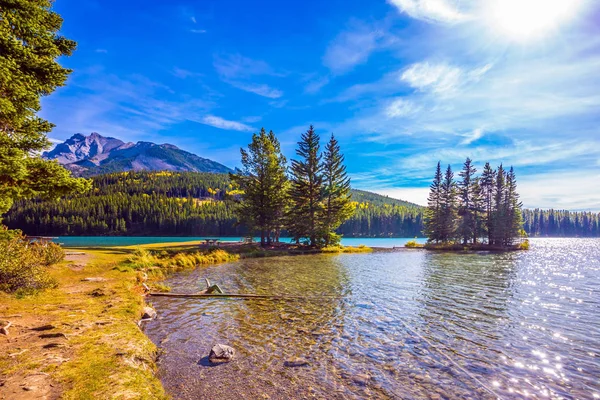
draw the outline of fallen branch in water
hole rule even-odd
[[[339,296],[331,296],[327,295],[317,296],[304,296],[282,295],[271,295],[249,294],[207,294],[209,293],[201,294],[189,294],[167,293],[161,293],[153,292],[148,294],[151,296],[160,297],[187,298],[233,298],[256,299],[264,299],[285,300],[290,299],[309,300],[313,299],[318,300],[326,298],[342,298]]]

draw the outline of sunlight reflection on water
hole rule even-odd
[[[246,260],[174,276],[168,282],[176,293],[196,291],[206,276],[229,292],[315,295],[326,294],[340,297],[323,301],[272,302],[268,301],[152,299],[161,317],[147,325],[146,332],[165,352],[160,361],[160,374],[167,389],[176,399],[258,397],[263,394],[276,398],[295,397],[356,398],[495,398],[481,384],[503,397],[558,398],[592,398],[600,394],[600,239],[535,239],[529,252],[494,254],[481,253],[463,254],[434,253],[418,251],[329,256],[309,256]],[[239,351],[236,362],[211,368],[200,361],[215,342],[227,343]],[[284,362],[299,357],[309,362],[307,367],[286,368]],[[227,390],[214,382],[228,381]]]

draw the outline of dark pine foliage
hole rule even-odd
[[[222,174],[185,172],[181,173],[161,172],[124,172],[93,177],[93,189],[88,193],[64,197],[60,200],[29,200],[17,202],[2,221],[12,229],[20,229],[30,235],[100,235],[155,236],[245,236],[247,231],[238,221],[235,201],[236,191],[232,189],[228,175]],[[358,190],[352,190],[352,204],[356,208],[354,216],[344,223],[337,231],[347,237],[412,237],[422,235],[422,207],[417,205]]]

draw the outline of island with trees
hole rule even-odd
[[[268,134],[263,127],[259,134],[254,134],[247,150],[241,149],[242,172],[229,175],[239,193],[239,206],[236,210],[239,220],[248,227],[249,231],[259,233],[261,246],[269,245],[273,242],[279,242],[281,231],[285,229],[291,236],[297,245],[302,244],[312,248],[320,248],[339,245],[341,236],[334,231],[355,212],[351,202],[350,183],[339,144],[332,134],[324,152],[320,152],[320,139],[312,124],[301,138],[296,151],[297,159],[292,160],[289,177],[287,173],[286,158],[281,152],[279,141],[271,130]]]
[[[516,176],[513,168],[505,169],[502,164],[495,171],[487,162],[480,177],[475,175],[477,171],[470,158],[467,158],[459,174],[460,180],[454,181],[454,174],[449,164],[444,173],[439,161],[431,187],[424,219],[424,232],[429,240],[424,248],[438,250],[507,250],[527,249],[529,244],[523,229],[522,207],[517,190]]]

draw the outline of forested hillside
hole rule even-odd
[[[93,189],[86,194],[69,196],[53,201],[18,201],[2,221],[12,229],[20,229],[31,235],[89,235],[169,236],[174,235],[189,236],[240,236],[246,234],[244,228],[237,225],[237,220],[233,211],[236,204],[231,199],[232,190],[228,176],[224,174],[153,172],[129,172],[104,175],[93,177]],[[407,237],[422,236],[423,208],[414,204],[359,190],[352,190],[352,196],[356,210],[355,215],[337,230],[347,237],[357,236],[368,237]],[[524,228],[532,236],[600,236],[599,214],[563,211],[523,210]]]
[[[69,196],[57,201],[22,201],[15,204],[3,222],[13,229],[21,229],[29,235],[125,235],[162,236],[181,235],[240,236],[246,234],[245,228],[238,226],[234,210],[236,204],[233,198],[235,194],[230,183],[228,175],[204,173],[140,172],[126,172],[101,175],[93,178],[93,190],[83,195]],[[338,231],[346,236],[419,236],[422,228],[422,208],[413,204],[362,191],[353,191],[353,198],[356,211],[355,216],[342,225]]]
[[[543,210],[537,209],[531,210],[527,209],[523,210],[524,226],[525,231],[532,237],[543,237],[547,236],[566,237],[600,237],[600,214],[589,212],[571,212],[563,210]]]

